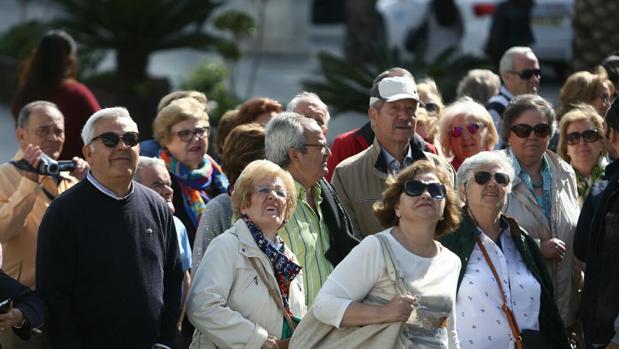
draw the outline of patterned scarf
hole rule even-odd
[[[219,165],[209,156],[205,153],[204,160],[200,167],[194,170],[190,169],[174,158],[172,154],[166,149],[161,149],[158,156],[164,161],[168,170],[178,181],[185,211],[195,227],[197,227],[202,213],[206,204],[211,198],[227,191],[228,181]],[[207,189],[211,194],[207,194]]]
[[[288,300],[290,284],[293,279],[299,274],[301,267],[292,261],[290,257],[285,254],[284,244],[280,237],[276,235],[276,242],[280,247],[278,249],[265,238],[261,229],[246,215],[244,214],[240,217],[244,220],[259,248],[269,259],[273,268],[283,303],[290,316],[293,316],[289,306]]]
[[[542,186],[543,194],[539,195],[535,193],[535,188],[529,174],[522,168],[518,159],[509,146],[508,152],[512,162],[515,172],[533,195],[537,203],[544,211],[545,216],[550,224],[552,225],[551,213],[552,203],[552,175],[550,171],[550,167],[546,158],[546,154],[543,155],[542,160],[541,172],[542,178]]]
[[[604,171],[606,166],[608,162],[604,156],[600,156],[600,157],[597,163],[593,168],[589,176],[585,176],[579,173],[579,172],[575,167],[574,169],[576,176],[577,182],[577,186],[581,208],[588,192],[590,187],[600,179],[604,175]]]

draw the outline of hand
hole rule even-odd
[[[265,342],[262,346],[261,349],[278,349],[279,347],[277,343],[277,339],[276,338],[272,336],[268,336],[267,340]]]
[[[23,153],[23,159],[31,165],[31,166],[36,168],[39,165],[42,152],[39,146],[34,146],[31,144],[29,144]],[[21,174],[23,176],[33,181],[38,183],[38,174],[31,172],[22,170],[18,170]]]
[[[24,318],[22,312],[18,308],[13,308],[12,303],[7,313],[0,314],[0,331],[13,326],[17,326],[23,322]]]
[[[396,295],[390,302],[384,305],[384,313],[387,317],[386,322],[404,322],[408,320],[413,309],[415,304],[417,303],[417,299],[413,296],[409,295]]]
[[[566,244],[562,240],[555,238],[551,238],[540,243],[540,249],[542,253],[545,258],[550,259],[562,260],[565,255],[566,251]]]
[[[77,157],[73,157],[73,159],[72,160],[76,162],[76,168],[72,171],[70,172],[72,176],[80,180],[84,179],[89,169],[89,165],[84,159]]]

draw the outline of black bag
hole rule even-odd
[[[541,331],[526,329],[521,332],[521,336],[523,344],[523,349],[548,349],[552,348],[552,344],[548,341]]]

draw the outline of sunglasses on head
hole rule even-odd
[[[193,130],[189,129],[185,129],[177,132],[177,136],[178,136],[180,140],[185,141],[185,142],[190,141],[197,135],[198,139],[202,139],[210,134],[210,127],[206,126],[208,127],[197,127]]]
[[[492,174],[486,171],[479,171],[474,174],[474,179],[476,183],[480,185],[484,185],[488,183],[492,178]],[[511,180],[507,174],[499,172],[494,173],[494,178],[497,183],[502,186],[507,186]]]
[[[541,76],[541,69],[525,69],[519,72],[517,71],[511,71],[509,72],[518,75],[520,79],[524,80],[528,80],[529,79],[534,75],[536,75],[539,79]]]
[[[520,138],[525,138],[529,137],[532,131],[533,131],[536,136],[541,138],[549,136],[551,130],[549,124],[538,124],[534,126],[531,126],[527,124],[520,124],[512,126],[511,131],[515,134]]]
[[[444,185],[440,183],[436,182],[428,183],[424,183],[417,180],[409,180],[404,183],[404,193],[412,197],[416,197],[421,195],[427,190],[430,195],[433,199],[439,200],[445,198],[446,194],[446,189]]]
[[[125,134],[121,135],[111,132],[107,132],[93,138],[92,141],[99,139],[101,139],[102,143],[109,148],[113,148],[117,146],[121,139],[126,146],[132,147],[136,146],[139,142],[139,133],[135,132],[126,132]]]
[[[566,139],[566,143],[569,145],[574,145],[579,144],[581,138],[587,143],[592,143],[600,140],[600,135],[597,129],[591,129],[581,132],[583,133],[574,132],[567,134]]]
[[[475,134],[482,128],[482,124],[475,122],[476,123],[470,123],[465,126],[466,127],[457,126],[459,127],[454,127],[450,130],[450,134],[453,138],[457,138],[461,137],[463,133],[465,128],[467,129],[470,134]]]

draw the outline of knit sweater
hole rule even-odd
[[[103,193],[86,179],[53,200],[40,225],[36,266],[37,289],[49,308],[48,334],[51,348],[149,348],[156,343],[172,346],[179,309],[182,274],[176,235],[171,212],[161,197],[151,190],[134,182],[132,193],[122,199],[115,199]]]

